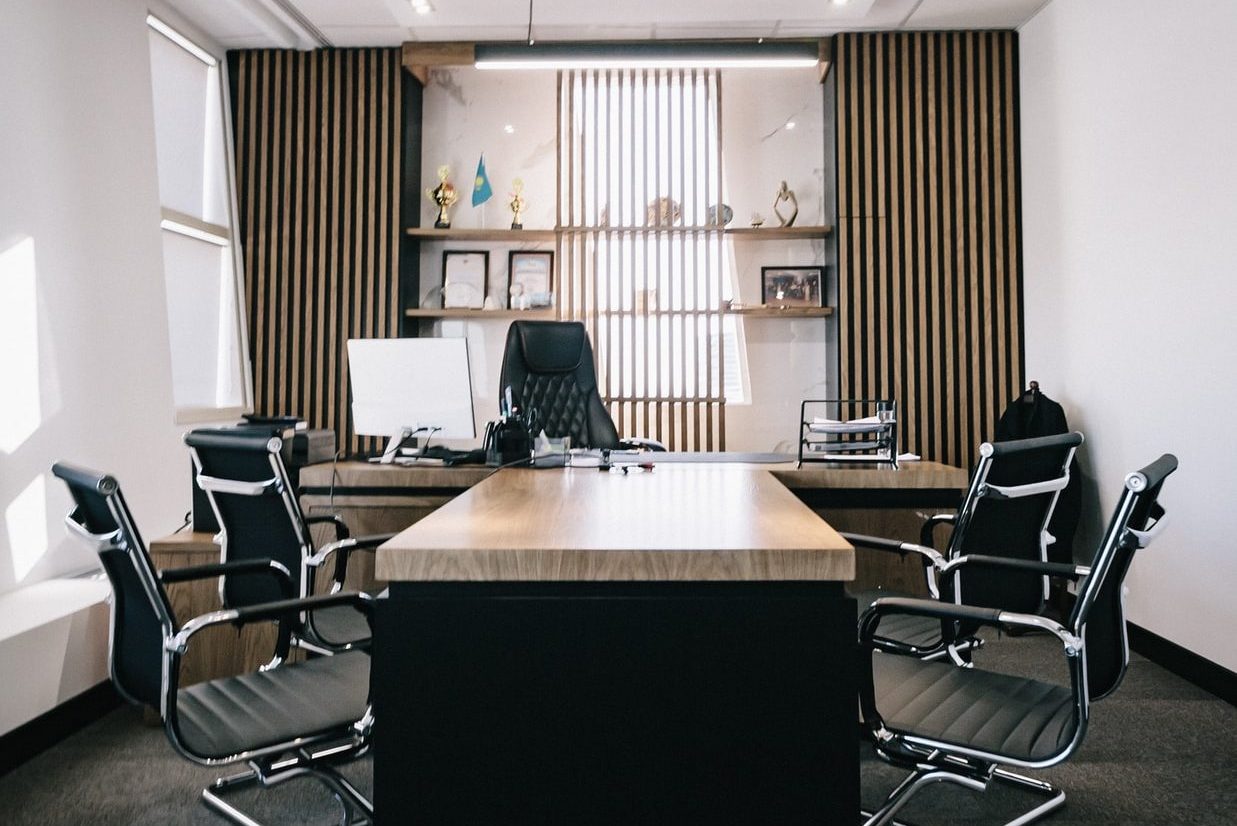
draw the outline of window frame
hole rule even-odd
[[[159,35],[214,70],[218,86],[220,143],[223,150],[226,219],[228,226],[212,223],[165,206],[160,195],[160,233],[169,232],[227,248],[231,261],[231,287],[235,311],[229,321],[230,332],[237,347],[241,402],[237,406],[178,405],[172,400],[174,424],[193,424],[237,418],[253,411],[254,392],[248,333],[244,261],[237,230],[238,209],[232,115],[229,103],[229,79],[226,59],[220,56],[222,50],[179,21],[169,22],[175,16],[151,9],[144,19],[148,37]],[[167,283],[167,262],[164,261],[164,278]],[[225,319],[220,313],[220,330]]]

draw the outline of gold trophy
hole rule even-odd
[[[526,207],[526,201],[522,194],[524,183],[521,178],[515,178],[512,185],[513,191],[509,194],[511,199],[507,205],[513,214],[513,220],[511,224],[511,230],[517,230],[523,229],[521,218],[521,214]]]
[[[453,184],[447,180],[450,172],[449,166],[443,165],[438,168],[439,185],[435,188],[426,190],[426,196],[438,206],[439,211],[434,226],[440,229],[449,229],[451,225],[450,221],[449,210],[458,200],[458,195]]]

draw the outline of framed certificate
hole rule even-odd
[[[481,309],[485,301],[486,293],[489,255],[488,251],[443,251],[443,307]]]
[[[552,286],[554,253],[550,251],[510,251],[509,256],[509,282],[510,304],[511,309],[520,309],[551,306],[553,302]]]

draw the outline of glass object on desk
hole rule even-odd
[[[879,422],[883,424],[891,423],[895,421],[894,403],[890,401],[883,401],[878,403],[876,417]]]

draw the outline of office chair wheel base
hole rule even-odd
[[[318,766],[306,766],[298,761],[289,767],[266,772],[256,766],[247,771],[218,779],[202,791],[202,801],[205,806],[237,826],[263,826],[262,823],[224,799],[224,795],[245,787],[255,786],[266,788],[300,777],[312,777],[324,785],[341,808],[341,826],[357,826],[374,823],[372,804],[348,780],[331,769]]]
[[[916,793],[929,785],[939,782],[950,782],[978,792],[985,791],[994,780],[1049,798],[1042,803],[1024,812],[1015,818],[1006,822],[1002,826],[1026,826],[1063,806],[1066,798],[1065,792],[1046,782],[1014,773],[1005,769],[993,767],[986,779],[961,774],[954,771],[924,765],[912,772],[891,792],[882,806],[874,812],[861,811],[862,826],[913,826],[906,822],[897,820],[893,817]]]

